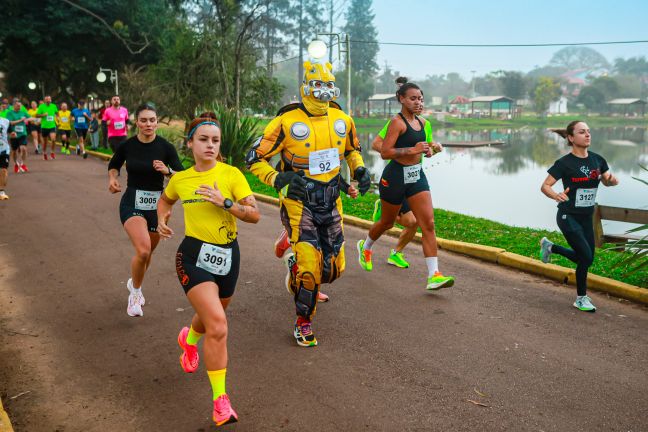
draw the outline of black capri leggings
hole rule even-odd
[[[576,271],[577,293],[580,297],[586,295],[587,287],[587,279],[588,269],[593,262],[595,251],[593,224],[593,219],[591,214],[571,214],[558,211],[557,216],[557,222],[558,226],[571,248],[570,249],[554,244],[552,247],[552,253],[556,253],[568,259],[577,264]]]
[[[230,298],[234,293],[239,274],[240,260],[240,253],[238,243],[236,239],[232,243],[218,245],[205,242],[195,238],[188,236],[184,238],[177,251],[176,258],[176,270],[178,278],[186,294],[192,288],[200,283],[209,282],[213,282],[218,286],[220,298]],[[203,244],[204,243],[226,249],[231,249],[231,264],[229,272],[224,275],[213,274],[197,265],[198,260]]]

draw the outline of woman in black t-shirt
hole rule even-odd
[[[541,191],[548,197],[558,202],[557,224],[571,248],[569,249],[552,243],[546,238],[542,238],[540,254],[543,262],[548,263],[553,252],[565,257],[577,264],[576,270],[577,296],[574,306],[582,311],[595,312],[596,308],[587,295],[587,279],[588,269],[593,261],[595,250],[593,225],[592,221],[597,190],[599,183],[609,186],[617,186],[618,180],[609,171],[608,165],[604,158],[588,149],[591,143],[591,134],[588,125],[581,121],[573,121],[565,128],[553,131],[566,139],[572,148],[571,152],[557,160],[548,171],[548,175],[541,187]],[[564,192],[556,193],[551,187],[562,178]]]
[[[129,294],[127,313],[131,316],[143,316],[142,306],[145,302],[141,289],[145,272],[150,265],[151,257],[159,241],[157,213],[157,202],[163,189],[164,176],[171,176],[174,172],[183,170],[175,148],[171,143],[156,135],[157,123],[157,116],[155,108],[147,103],[137,108],[135,115],[138,133],[121,144],[109,162],[109,189],[111,193],[118,193],[122,190],[118,180],[119,171],[125,162],[128,175],[127,186],[120,203],[120,219],[135,249],[135,254],[131,261],[131,277],[127,283]]]

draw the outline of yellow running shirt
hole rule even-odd
[[[185,235],[202,241],[219,245],[229,244],[237,238],[236,218],[227,211],[204,200],[202,196],[195,193],[202,185],[208,185],[213,188],[214,181],[225,198],[229,198],[235,203],[251,195],[252,192],[244,175],[239,169],[221,162],[217,162],[216,166],[210,170],[202,172],[197,172],[194,167],[175,173],[169,182],[164,192],[166,196],[172,200],[181,200],[184,209],[185,227]]]
[[[59,130],[67,130],[67,131],[71,130],[71,112],[68,110],[64,111],[58,111],[58,113],[56,119],[57,126]]]
[[[40,118],[36,118],[37,110],[38,109],[28,109],[27,111],[30,118],[35,119],[35,120],[30,121],[30,123],[36,125],[40,124]]]

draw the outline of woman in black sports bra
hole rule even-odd
[[[453,276],[444,276],[438,269],[437,248],[432,201],[428,183],[422,168],[422,154],[429,158],[435,153],[442,151],[442,146],[437,143],[427,143],[424,128],[426,120],[418,116],[423,110],[423,93],[415,83],[405,83],[397,90],[396,95],[402,106],[401,112],[392,119],[383,143],[381,154],[382,158],[390,161],[384,169],[379,185],[382,209],[381,218],[373,224],[366,239],[358,242],[359,261],[362,268],[368,271],[372,269],[371,257],[373,244],[387,230],[393,226],[404,198],[406,199],[416,218],[423,233],[423,249],[428,269],[428,275],[426,289],[435,290],[454,285]]]

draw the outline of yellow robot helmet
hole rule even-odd
[[[340,94],[340,89],[335,86],[335,77],[332,72],[332,67],[331,63],[325,63],[306,61],[304,64],[304,76],[301,89],[302,97],[308,97],[316,101],[328,103],[328,102],[337,98]]]

